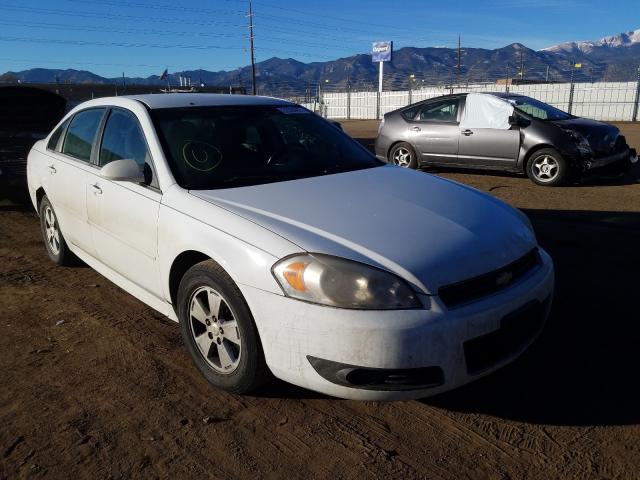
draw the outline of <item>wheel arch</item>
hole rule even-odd
[[[522,172],[527,173],[527,167],[528,163],[536,152],[543,149],[553,149],[557,151],[557,149],[554,145],[547,143],[541,143],[534,146],[527,150],[520,165]]]
[[[412,143],[407,140],[404,140],[400,139],[402,140],[397,140],[392,143],[388,148],[386,154],[387,161],[391,161],[389,157],[391,152],[395,146],[401,143],[405,143],[411,146],[411,147],[416,155],[417,157],[417,152],[416,148]]]
[[[46,192],[42,186],[40,186],[36,191],[36,204],[35,206],[38,213],[39,215],[40,204],[42,200],[46,194]]]
[[[177,315],[177,294],[180,282],[184,275],[190,268],[199,263],[204,261],[211,260],[215,261],[210,256],[195,250],[187,250],[176,256],[171,265],[168,280],[168,285],[171,303]]]

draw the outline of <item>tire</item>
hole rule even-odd
[[[41,230],[47,253],[50,259],[59,266],[70,266],[76,264],[78,261],[77,257],[72,253],[68,246],[60,229],[56,215],[52,205],[46,195],[40,200],[39,211]]]
[[[265,383],[270,379],[258,333],[251,313],[239,289],[226,272],[211,259],[195,265],[186,272],[180,283],[177,296],[178,314],[183,340],[187,350],[198,369],[212,385],[228,392],[240,394],[254,390]]]
[[[569,177],[569,167],[566,161],[559,152],[551,148],[545,148],[534,152],[527,162],[526,173],[530,180],[539,185],[546,186],[559,186],[565,184]]]
[[[418,166],[417,156],[413,147],[409,143],[403,142],[399,142],[393,146],[389,153],[388,159],[390,163],[406,168],[416,169]]]

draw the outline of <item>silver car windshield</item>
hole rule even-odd
[[[534,118],[542,120],[565,120],[573,117],[571,115],[561,110],[550,105],[529,97],[521,96],[515,96],[511,97],[504,97],[510,103],[518,110]]]
[[[383,164],[361,146],[338,128],[305,108],[290,106],[196,107],[151,110],[151,114],[168,162],[177,182],[184,188],[198,190],[225,188],[268,183],[376,167]]]

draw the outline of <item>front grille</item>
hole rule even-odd
[[[540,258],[537,246],[522,257],[508,265],[492,272],[459,282],[441,287],[438,291],[438,294],[445,305],[449,308],[453,308],[502,290],[506,288],[540,264]]]
[[[518,310],[502,318],[500,325],[500,329],[485,335],[464,342],[464,349],[467,371],[471,376],[487,370],[520,353],[533,339],[542,328],[550,299],[548,297],[544,302],[534,301],[527,304]]]

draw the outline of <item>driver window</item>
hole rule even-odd
[[[143,133],[138,122],[132,114],[118,109],[113,109],[110,114],[105,127],[99,155],[99,165],[101,167],[113,161],[123,159],[132,159],[143,169],[146,184],[157,188],[158,186],[153,170],[151,159]]]
[[[459,101],[456,97],[456,99],[450,99],[435,103],[424,105],[420,112],[419,112],[417,120],[423,121],[440,122],[457,122],[458,105]]]

